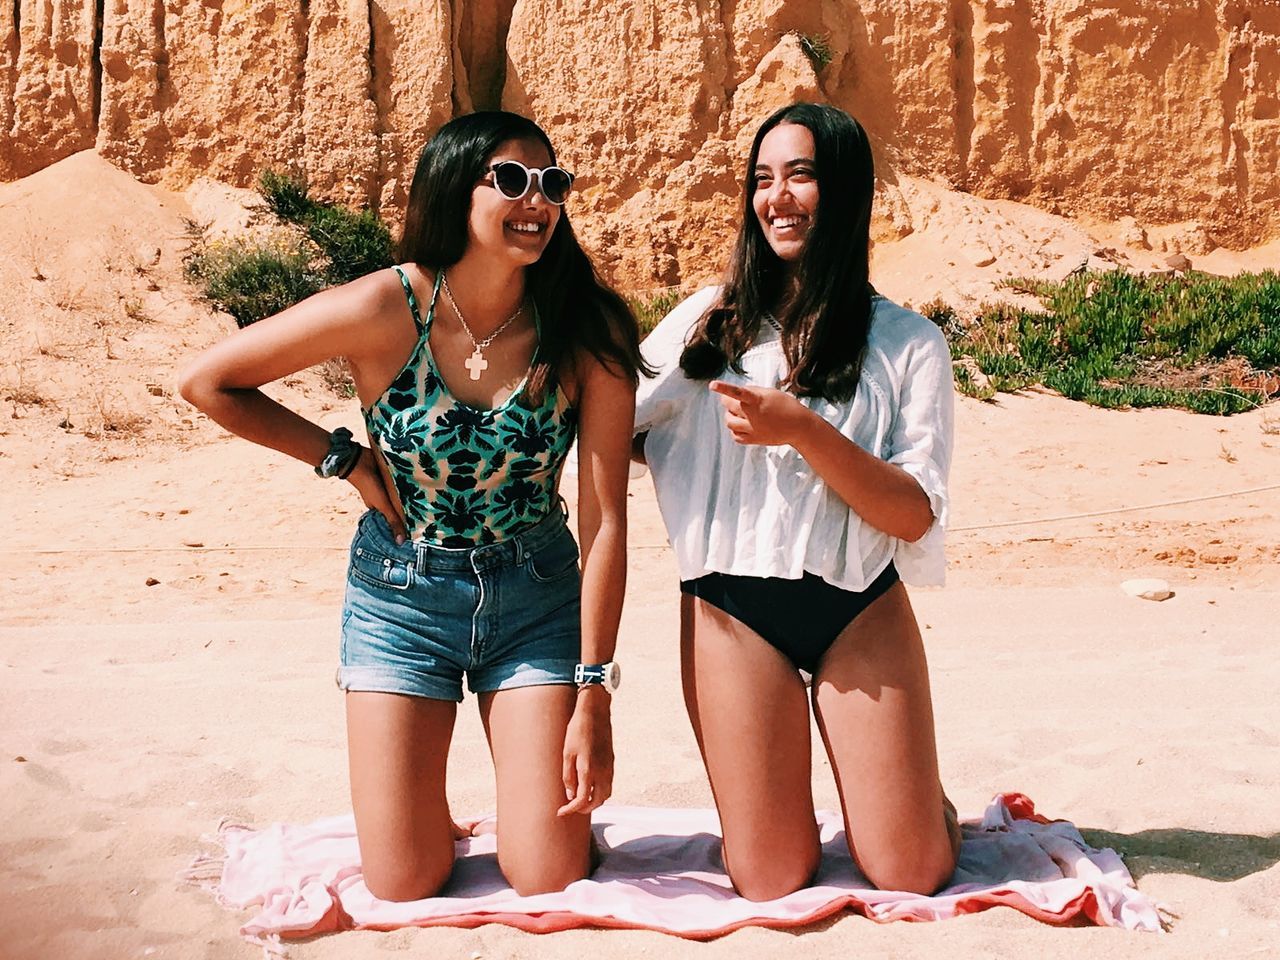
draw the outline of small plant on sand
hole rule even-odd
[[[327,287],[342,284],[392,264],[392,246],[389,228],[370,210],[356,211],[340,205],[313,200],[303,180],[267,170],[260,178],[259,190],[271,212],[289,226],[265,241],[238,239],[207,241],[199,225],[189,224],[191,246],[184,263],[187,278],[201,287],[206,298],[219,309],[232,315],[241,328],[286,308]]]
[[[1012,391],[1038,382],[1071,398],[1106,407],[1176,406],[1202,413],[1229,414],[1259,406],[1269,398],[1280,366],[1280,275],[1270,272],[1221,278],[1193,272],[1177,277],[1135,275],[1118,270],[1100,273],[1082,272],[1059,282],[1011,280],[1009,285],[1039,297],[1045,309],[1031,310],[1004,305],[988,306],[949,339],[953,358],[971,357],[997,391]]]
[[[997,392],[990,382],[980,383],[969,366],[962,362],[955,362],[953,366],[953,373],[956,389],[963,395],[971,398],[985,401],[993,399]]]
[[[281,236],[269,242],[252,242],[244,240],[222,240],[195,243],[185,258],[184,271],[188,280],[200,286],[206,299],[218,309],[231,315],[239,327],[244,327],[295,304],[323,288],[325,282],[312,264],[316,255],[309,242],[296,238]]]
[[[121,307],[126,317],[136,322],[143,323],[149,323],[153,320],[146,312],[142,299],[136,296],[126,297],[121,300]]]
[[[121,396],[110,397],[101,389],[95,389],[93,400],[98,416],[98,429],[87,429],[84,435],[93,439],[102,436],[117,438],[135,437],[145,430],[149,421],[147,417],[133,412]]]
[[[954,343],[963,333],[964,325],[957,313],[952,307],[940,298],[936,298],[920,307],[920,313],[936,325],[944,334],[950,343]],[[953,359],[959,359],[959,355],[953,351]]]
[[[652,331],[657,325],[681,300],[683,296],[679,288],[668,288],[646,295],[629,296],[625,299],[637,319],[642,337]]]
[[[318,370],[322,381],[327,389],[335,395],[343,399],[350,399],[356,395],[356,391],[349,365],[345,358],[338,357],[328,360],[319,365]]]
[[[27,381],[25,362],[19,361],[16,367],[16,383],[4,388],[4,399],[12,403],[15,407],[22,406],[43,406],[50,402],[48,397],[38,388]]]
[[[260,176],[258,189],[268,206],[282,221],[299,226],[324,257],[322,272],[327,285],[340,285],[392,264],[392,243],[389,229],[372,210],[353,210],[338,204],[317,201],[311,198],[305,180],[267,170]]]

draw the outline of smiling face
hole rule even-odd
[[[794,264],[801,258],[805,242],[817,215],[819,194],[814,154],[815,146],[813,135],[805,126],[784,122],[770,130],[761,141],[755,168],[751,172],[753,186],[752,205],[764,236],[774,253],[787,264]]]
[[[516,200],[507,199],[494,185],[491,173],[474,186],[468,223],[469,243],[525,266],[535,263],[543,252],[561,215],[560,208],[548,201],[537,188],[530,189],[524,196]],[[541,169],[551,165],[553,161],[546,147],[536,140],[519,139],[502,142],[487,161],[486,166],[506,160],[515,160],[532,169]]]

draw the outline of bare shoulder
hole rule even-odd
[[[416,329],[412,319],[407,295],[396,269],[389,268],[373,272],[341,286],[327,289],[312,299],[322,302],[323,315],[332,323],[345,328],[356,336],[350,356],[375,355],[384,351],[403,352],[405,341],[416,338]],[[426,272],[413,265],[401,267],[417,291],[421,286],[414,274],[420,279]],[[425,312],[426,307],[419,299],[420,311]]]
[[[344,315],[370,320],[391,320],[410,317],[407,295],[396,268],[388,268],[371,273],[338,287],[331,288],[320,295],[331,298],[333,306],[339,308]],[[413,264],[400,266],[413,285],[415,294],[427,272]]]
[[[577,408],[584,405],[599,406],[614,406],[621,398],[630,398],[630,403],[634,405],[635,385],[630,375],[619,365],[603,361],[587,351],[577,351],[570,366],[561,375],[561,384],[571,404]]]

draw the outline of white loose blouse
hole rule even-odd
[[[861,377],[852,401],[838,403],[808,396],[800,400],[863,449],[903,469],[918,481],[930,503],[934,521],[918,542],[902,541],[868,524],[823,481],[792,446],[738,445],[725,425],[722,404],[705,381],[689,380],[679,368],[679,357],[691,329],[720,292],[712,286],[689,297],[668,314],[642,344],[644,359],[659,371],[656,378],[640,380],[635,433],[647,433],[644,450],[682,581],[712,573],[798,579],[807,571],[842,589],[864,591],[892,560],[904,581],[916,585],[941,585],[945,575],[944,537],[949,514],[947,482],[953,446],[954,404],[950,353],[942,333],[930,320],[880,297],[875,297]],[[760,338],[742,357],[743,376],[727,368],[719,378],[730,383],[777,387],[787,370],[778,335],[767,325]]]

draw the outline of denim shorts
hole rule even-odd
[[[336,680],[342,690],[394,693],[461,702],[463,673],[473,694],[542,684],[573,684],[574,669],[580,658],[580,582],[577,545],[559,508],[532,527],[502,542],[462,549],[440,547],[412,541],[397,546],[383,515],[372,509],[361,518],[351,548],[342,620],[341,664]]]

